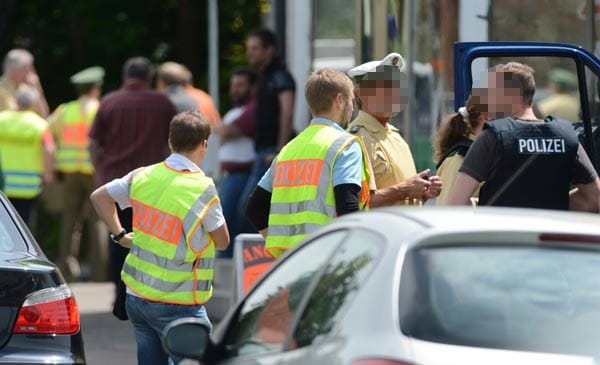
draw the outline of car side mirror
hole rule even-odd
[[[180,318],[172,322],[164,329],[162,338],[163,346],[168,353],[173,356],[198,360],[202,359],[210,342],[210,325],[204,319],[194,318]]]

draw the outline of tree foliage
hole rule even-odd
[[[121,66],[128,57],[140,55],[145,56],[157,64],[167,60],[180,62],[188,66],[195,76],[195,84],[206,90],[208,48],[207,9],[208,1],[180,0],[103,0],[77,1],[5,0],[0,3],[0,52],[4,54],[13,47],[28,48],[35,56],[37,69],[43,84],[50,107],[54,108],[60,103],[75,97],[75,92],[69,83],[69,76],[83,68],[93,65],[102,65],[107,71],[104,90],[109,91],[118,88],[121,82]],[[245,63],[244,42],[248,30],[260,24],[261,0],[223,0],[218,2],[219,7],[220,69],[220,87],[224,106],[228,107],[227,82],[231,67]]]

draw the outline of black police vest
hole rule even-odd
[[[505,118],[486,123],[483,129],[491,129],[495,134],[498,148],[500,152],[500,158],[495,174],[486,181],[480,191],[479,204],[483,205],[568,210],[570,182],[572,178],[579,144],[571,123],[557,119],[553,117],[547,117],[542,124],[515,120],[511,118]]]

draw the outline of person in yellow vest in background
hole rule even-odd
[[[208,138],[211,130],[209,120],[198,111],[186,111],[175,116],[171,121],[168,140],[172,153],[164,162],[140,168],[95,190],[90,197],[101,219],[107,224],[114,242],[130,249],[120,275],[127,288],[126,308],[128,316],[134,326],[139,364],[167,364],[168,356],[162,348],[161,335],[166,325],[176,319],[184,317],[195,317],[204,319],[210,325],[204,304],[212,297],[215,249],[224,250],[229,246],[229,235],[216,189],[212,180],[204,174],[199,167],[207,151]],[[127,233],[118,219],[115,202],[123,209],[131,206],[133,211],[133,233]]]
[[[56,160],[56,168],[59,178],[64,183],[64,190],[61,233],[58,254],[58,264],[68,281],[80,277],[79,253],[82,232],[86,233],[87,251],[91,266],[91,279],[97,281],[107,280],[108,250],[105,238],[106,232],[91,204],[89,197],[94,188],[94,168],[90,160],[88,149],[89,143],[88,132],[98,109],[102,83],[105,72],[102,67],[94,66],[85,69],[71,76],[70,80],[79,95],[78,99],[60,105],[48,118],[57,145]]]
[[[349,132],[363,139],[372,168],[371,193],[371,207],[398,205],[417,205],[428,199],[437,197],[441,190],[441,179],[437,176],[429,176],[428,169],[417,174],[414,161],[409,147],[396,128],[389,123],[390,118],[402,111],[407,102],[407,79],[401,71],[404,61],[399,53],[391,53],[382,60],[367,62],[348,71],[348,75],[354,79],[356,86],[355,91],[360,111],[350,125]]]
[[[249,199],[246,211],[248,218],[266,238],[265,251],[276,258],[295,245],[306,236],[332,220],[337,216],[368,208],[369,197],[368,177],[368,164],[359,139],[343,130],[348,126],[352,113],[353,97],[353,86],[351,80],[341,72],[329,69],[323,69],[314,72],[309,78],[305,87],[305,97],[313,118],[308,127],[286,145],[282,149],[260,181]]]
[[[53,181],[55,144],[47,121],[31,109],[39,99],[39,93],[35,88],[22,84],[17,90],[15,96],[18,110],[5,110],[0,113],[0,162],[5,183],[4,191],[26,224],[30,225],[31,213],[43,188],[43,184]]]

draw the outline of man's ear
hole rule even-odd
[[[203,140],[202,145],[205,150],[208,148],[208,139],[204,139],[206,140]]]
[[[356,86],[353,91],[356,99],[359,99],[361,94],[361,92],[360,94],[361,88],[358,86]]]

